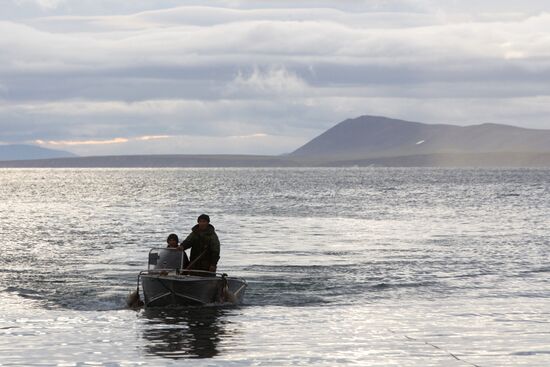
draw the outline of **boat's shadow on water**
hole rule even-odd
[[[226,308],[218,307],[188,307],[183,308],[146,309],[140,315],[145,321],[143,328],[143,337],[146,342],[145,349],[147,354],[173,359],[192,358],[212,358],[219,354],[218,348],[221,339],[231,337],[231,333],[227,329],[227,321],[224,316],[230,311]]]

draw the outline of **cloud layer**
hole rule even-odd
[[[129,2],[54,0],[12,0],[0,22],[0,142],[34,142],[83,154],[164,153],[242,153],[275,154],[289,152],[342,119],[367,113],[427,122],[463,124],[494,122],[537,128],[550,128],[550,11],[542,1],[511,2],[399,1],[317,1],[294,1],[264,2],[216,1],[205,7],[194,1],[141,1]]]

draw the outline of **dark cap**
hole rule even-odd
[[[210,222],[210,217],[206,214],[202,214],[197,218],[197,222],[201,220],[206,220],[209,224]]]

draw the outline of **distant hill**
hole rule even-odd
[[[7,157],[1,150],[7,146],[0,146],[0,167],[293,167],[316,166],[338,167],[347,166],[424,167],[550,167],[550,130],[537,130],[497,124],[485,124],[465,126],[412,122],[375,116],[364,116],[343,121],[289,154],[278,156],[240,155],[142,155],[120,156],[68,157],[70,153],[50,150],[32,146],[23,146],[16,155],[11,145],[12,158]],[[54,155],[47,158],[44,154]]]
[[[366,161],[389,162],[396,166],[402,160],[404,166],[413,161],[420,165],[440,165],[449,160],[462,165],[475,162],[483,155],[492,158],[485,161],[504,166],[507,160],[514,156],[513,162],[517,163],[523,159],[530,161],[545,161],[546,153],[550,153],[550,130],[536,130],[496,124],[486,124],[467,126],[461,126],[438,124],[433,125],[374,116],[362,116],[357,118],[343,121],[320,135],[290,154],[290,158],[313,162],[341,162],[366,164]],[[505,160],[499,164],[499,156]]]
[[[34,145],[15,144],[11,145],[0,145],[0,161],[17,160],[47,159],[51,158],[70,157],[76,157],[76,155],[69,152],[44,148]]]

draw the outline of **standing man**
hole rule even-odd
[[[193,227],[191,232],[186,239],[181,242],[180,247],[184,250],[191,248],[190,261],[192,270],[203,270],[212,272],[216,272],[217,264],[220,257],[220,243],[214,228],[210,223],[210,219],[208,215],[202,213],[197,220],[198,224]]]

